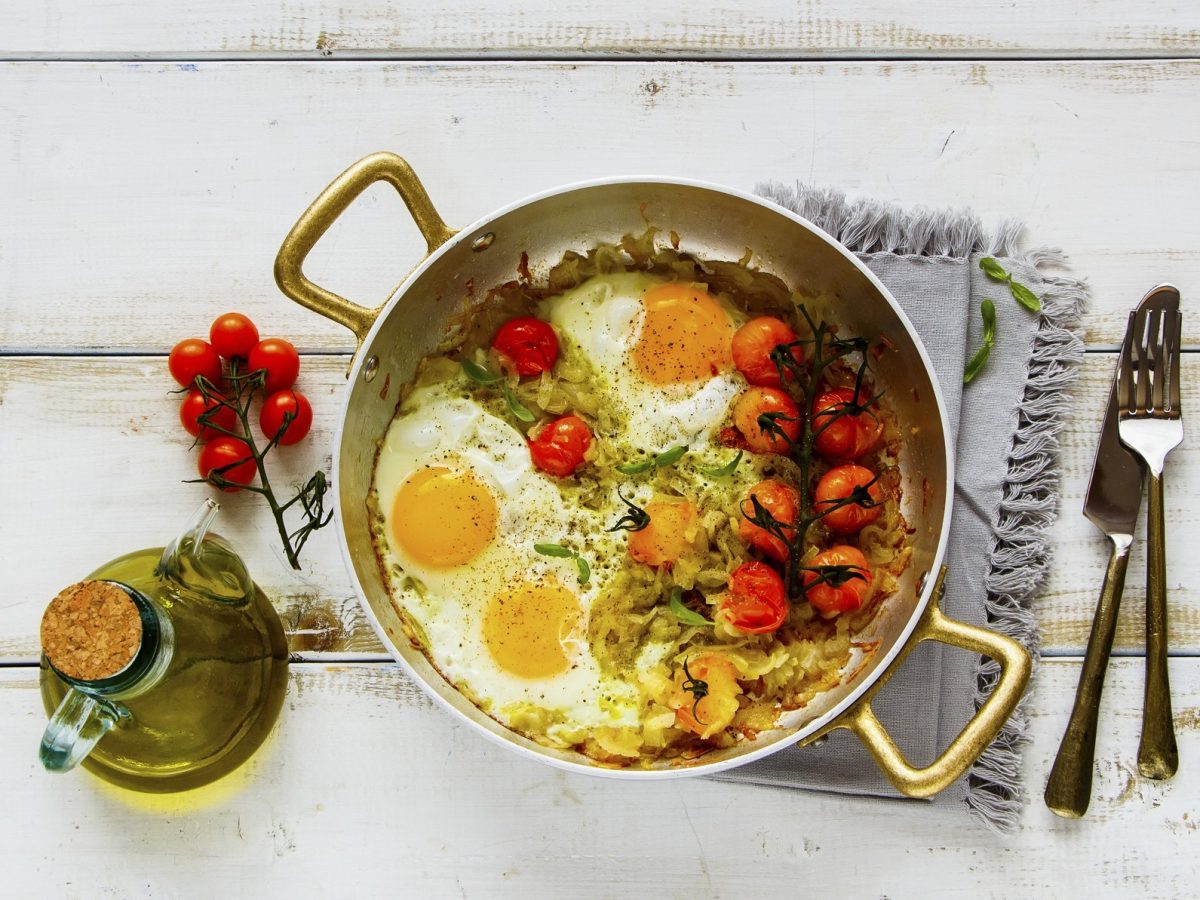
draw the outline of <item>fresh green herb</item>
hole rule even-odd
[[[729,462],[718,467],[703,467],[699,470],[704,474],[710,477],[726,477],[733,474],[740,462],[743,456],[743,451],[739,449],[733,459]]]
[[[618,496],[628,509],[627,513],[620,518],[614,525],[605,531],[610,532],[622,530],[633,532],[640,531],[650,525],[650,516],[646,511],[629,500],[621,492],[620,486],[617,488]]]
[[[618,472],[631,475],[644,473],[654,467],[655,463],[654,458],[648,458],[638,462],[618,465],[614,467]]]
[[[461,367],[468,378],[480,384],[487,385],[495,384],[503,379],[503,375],[493,375],[488,369],[472,360],[464,358],[461,362]]]
[[[687,625],[697,626],[712,625],[712,621],[685,606],[682,601],[682,588],[677,585],[672,588],[669,603],[669,608],[679,621]]]
[[[518,400],[510,385],[505,381],[502,386],[502,390],[510,413],[519,420],[523,422],[530,423],[535,420],[534,414]]]
[[[688,449],[687,445],[677,445],[661,452],[653,457],[634,462],[615,466],[616,470],[624,474],[641,474],[653,468],[670,466],[679,461],[686,453]]]
[[[1014,280],[1012,275],[1003,268],[994,258],[985,257],[980,260],[979,266],[989,278],[1007,284],[1014,299],[1020,304],[1031,312],[1038,313],[1041,308],[1040,299],[1027,287],[1021,283]]]
[[[980,309],[983,322],[983,343],[979,349],[968,362],[965,368],[963,379],[964,384],[971,382],[985,366],[995,342],[995,327],[996,323],[994,303],[986,298],[982,301]]]
[[[534,550],[541,555],[559,558],[572,558],[575,562],[578,574],[578,580],[580,584],[587,584],[590,579],[590,566],[584,558],[577,552],[560,544],[550,543],[535,543]]]
[[[529,409],[520,402],[511,386],[503,374],[494,374],[484,366],[464,357],[460,363],[463,372],[469,379],[479,384],[488,386],[500,384],[507,407],[511,415],[521,422],[532,423],[536,417]]]
[[[683,671],[686,679],[681,685],[682,689],[691,693],[694,699],[692,710],[692,716],[698,724],[705,724],[699,717],[697,713],[698,702],[709,694],[708,682],[692,677],[688,667],[688,662],[685,658],[683,665]]]

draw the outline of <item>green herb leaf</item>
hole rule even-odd
[[[738,450],[735,456],[730,462],[718,467],[703,467],[699,470],[704,474],[711,477],[726,477],[733,474],[740,462],[743,456],[743,450]]]
[[[503,383],[503,393],[510,413],[519,420],[528,423],[535,421],[535,415],[518,400],[514,392],[507,382]]]
[[[677,585],[671,590],[669,605],[672,612],[680,622],[687,625],[696,626],[713,625],[712,621],[684,606],[682,599],[682,589]]]
[[[973,380],[983,368],[987,361],[995,341],[995,329],[996,321],[994,303],[989,299],[984,299],[981,304],[981,314],[984,328],[982,346],[968,362],[965,368],[963,380],[965,384]]]
[[[648,458],[638,462],[623,464],[615,466],[616,470],[622,473],[631,475],[644,473],[654,467],[656,461],[652,458]]]
[[[562,558],[569,558],[576,555],[574,551],[560,544],[548,543],[536,543],[534,546],[535,551],[541,555]]]
[[[1036,313],[1041,310],[1041,303],[1039,298],[1028,288],[1024,285],[1014,280],[1010,280],[1009,285],[1013,298],[1024,307],[1030,311]]]
[[[578,572],[578,582],[581,584],[587,584],[590,579],[590,567],[584,557],[576,553],[574,556]]]
[[[500,381],[503,376],[499,375],[493,375],[488,369],[472,360],[465,358],[461,360],[461,366],[465,375],[470,379],[477,383],[487,385],[494,384]]]
[[[979,266],[985,273],[988,277],[998,281],[1005,282],[1009,281],[1011,277],[1009,273],[993,258],[989,257],[984,257],[979,261]]]
[[[684,456],[688,449],[688,445],[677,445],[666,450],[660,453],[654,458],[653,463],[656,467],[666,467],[672,465],[677,462]]]

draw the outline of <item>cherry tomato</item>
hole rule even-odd
[[[774,479],[767,479],[753,486],[748,492],[742,508],[743,516],[739,523],[739,534],[743,541],[779,562],[785,562],[788,556],[788,545],[776,535],[749,520],[756,513],[751,498],[756,498],[773,518],[786,525],[793,525],[798,519],[800,498],[797,490],[784,482]],[[794,529],[786,529],[786,533],[794,540]]]
[[[882,432],[882,423],[866,411],[856,414],[846,414],[834,418],[832,414],[855,401],[854,388],[833,388],[821,392],[814,401],[813,426],[815,436],[814,449],[829,460],[854,460],[864,455],[875,447]],[[866,400],[860,390],[859,399]]]
[[[221,433],[210,426],[214,425],[229,430],[234,430],[237,424],[236,414],[232,408],[222,405],[212,396],[207,401],[199,389],[191,389],[180,406],[180,420],[186,431],[204,442],[216,437]],[[208,425],[203,425],[198,421],[200,416],[215,408],[218,410],[208,418]]]
[[[732,338],[732,356],[736,366],[750,384],[760,386],[779,387],[781,383],[778,368],[770,356],[778,345],[794,343],[798,338],[792,328],[778,318],[765,316],[752,319],[740,327]],[[802,363],[804,359],[803,349],[798,345],[790,348],[790,354],[797,363]],[[785,369],[785,376],[790,380],[795,376]]]
[[[829,566],[852,566],[861,577],[850,577],[840,585],[828,582],[813,585],[819,576],[816,572],[805,571],[803,575],[808,602],[817,610],[826,614],[835,614],[859,609],[870,593],[872,581],[871,571],[864,555],[856,548],[846,545],[837,545],[815,556],[806,564],[810,567]]]
[[[247,444],[242,440],[227,436],[218,436],[206,444],[199,453],[198,468],[202,478],[208,479],[213,471],[228,466],[232,467],[220,473],[221,477],[234,484],[221,488],[227,492],[236,492],[241,489],[237,485],[245,486],[252,483],[257,473],[257,468]]]
[[[550,422],[529,442],[532,461],[538,469],[558,477],[568,477],[584,464],[586,455],[593,441],[591,430],[584,420],[574,415],[567,415]]]
[[[737,696],[743,692],[737,680],[738,671],[731,661],[719,653],[705,653],[688,657],[686,672],[681,664],[675,673],[675,686],[668,703],[676,712],[676,726],[705,739],[729,726],[739,707]],[[695,682],[703,682],[707,692],[699,697],[686,686]]]
[[[699,510],[694,503],[684,501],[654,501],[647,504],[645,510],[651,522],[644,528],[630,534],[628,548],[632,559],[650,566],[670,566],[680,558],[694,542],[699,532]]]
[[[512,360],[519,375],[536,375],[549,370],[557,359],[559,352],[559,346],[556,334],[549,324],[535,317],[519,317],[510,320],[499,328],[492,341],[492,347]]]
[[[221,360],[216,350],[207,342],[194,337],[178,342],[170,352],[168,360],[168,368],[173,378],[183,387],[191,387],[196,377],[203,376],[214,385],[219,385],[222,377]]]
[[[765,432],[758,423],[758,417],[765,413],[776,413],[781,415],[775,418],[775,423],[792,442],[798,438],[800,428],[798,408],[793,400],[780,389],[767,387],[750,387],[740,395],[733,408],[733,422],[744,438],[750,450],[760,453],[786,453],[790,448],[789,442],[776,434]]]
[[[830,469],[819,481],[815,491],[815,509],[819,513],[829,508],[821,520],[831,531],[842,534],[854,533],[877,519],[882,511],[882,490],[874,475],[869,469],[853,464],[847,464]],[[868,486],[867,493],[876,505],[870,506],[854,503],[830,509],[840,501],[851,496],[855,488]]]
[[[236,357],[247,358],[250,352],[259,341],[259,333],[257,328],[249,318],[240,313],[230,312],[220,316],[211,324],[209,340],[220,356],[227,358]]]
[[[259,342],[249,351],[248,362],[248,371],[266,370],[265,390],[269,394],[291,387],[298,376],[300,361],[295,347],[287,340],[276,338],[269,338]]]
[[[757,634],[775,632],[786,620],[789,609],[783,580],[775,570],[763,562],[751,561],[740,564],[730,575],[728,593],[722,597],[718,614],[731,626],[743,632]]]
[[[272,438],[282,430],[277,444],[290,445],[297,443],[307,435],[311,426],[313,417],[311,405],[304,395],[292,389],[286,389],[270,394],[265,400],[260,414],[259,425],[266,438]],[[285,428],[284,423],[285,415],[290,413],[293,417]]]

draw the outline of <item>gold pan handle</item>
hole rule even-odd
[[[308,254],[333,223],[363,191],[378,181],[388,182],[397,190],[426,241],[430,255],[456,233],[441,219],[419,179],[406,161],[398,155],[387,152],[378,152],[362,158],[344,171],[318,196],[301,216],[284,240],[276,257],[274,268],[275,279],[282,292],[296,302],[350,329],[361,343],[381,311],[382,305],[373,309],[358,305],[312,282],[303,274],[303,264]]]

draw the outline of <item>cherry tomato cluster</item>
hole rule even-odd
[[[240,394],[231,381],[262,371],[264,398],[257,421],[266,439],[287,446],[301,441],[311,429],[313,412],[309,399],[292,387],[299,373],[299,354],[289,341],[279,338],[260,339],[258,328],[247,316],[232,311],[218,317],[211,325],[208,340],[189,338],[179,342],[171,351],[167,362],[171,375],[187,392],[180,406],[180,420],[185,430],[204,444],[198,459],[199,474],[207,480],[215,469],[230,484],[224,490],[235,491],[254,482],[258,468],[235,408]],[[196,380],[202,378],[207,382],[203,390]]]

